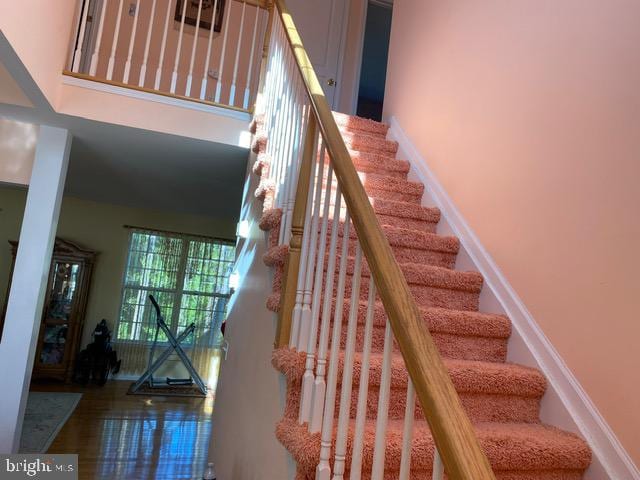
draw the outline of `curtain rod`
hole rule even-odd
[[[206,239],[219,241],[235,245],[236,241],[235,239],[230,239],[226,238],[209,236],[200,234],[194,234],[182,232],[172,231],[155,228],[144,227],[138,226],[128,225],[124,224],[122,228],[128,229],[132,229],[160,233],[172,235],[178,235],[191,237],[196,238],[202,238]]]

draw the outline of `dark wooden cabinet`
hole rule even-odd
[[[91,279],[96,252],[85,249],[71,242],[56,237],[49,275],[32,375],[33,379],[47,378],[70,382],[72,377],[75,360],[81,340]],[[12,272],[14,267],[18,244],[17,242],[10,242],[13,255]],[[6,302],[5,304],[2,321],[6,311]]]

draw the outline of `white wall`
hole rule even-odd
[[[288,454],[275,438],[275,423],[283,417],[285,403],[285,385],[283,377],[270,365],[276,326],[276,315],[266,309],[265,302],[271,292],[272,276],[269,270],[262,262],[262,257],[267,248],[267,235],[259,229],[258,223],[262,210],[262,202],[255,199],[253,193],[257,185],[257,177],[248,170],[248,178],[245,186],[244,201],[241,219],[248,219],[251,225],[249,238],[241,242],[237,265],[241,280],[240,287],[231,300],[225,334],[230,346],[227,360],[222,363],[213,418],[213,433],[210,449],[210,458],[215,462],[217,478],[231,480],[294,479],[295,467]]]

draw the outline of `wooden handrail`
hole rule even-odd
[[[422,317],[366,194],[303,44],[284,0],[274,0],[299,71],[325,146],[328,152],[360,242],[409,373],[449,477],[458,480],[496,480],[491,467],[479,444],[474,430],[463,408],[443,362],[430,334],[424,326]]]

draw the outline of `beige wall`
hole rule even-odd
[[[397,0],[395,4],[385,110],[386,117],[395,116],[522,299],[637,464],[640,464],[640,410],[636,407],[640,389],[638,348],[640,299],[638,239],[640,235],[640,187],[640,109],[639,2],[624,0],[573,0],[454,2],[430,0]]]
[[[126,224],[158,229],[229,238],[235,238],[235,222],[219,221],[206,217],[124,207],[94,202],[66,196],[63,201],[57,235],[85,247],[99,252],[93,276],[83,337],[83,346],[90,341],[90,335],[96,323],[103,318],[107,319],[112,327],[117,318],[120,302],[121,285],[126,259],[128,231],[122,226]],[[11,259],[10,250],[7,241],[18,239],[26,198],[26,190],[6,187],[0,187],[0,305],[4,305]]]

